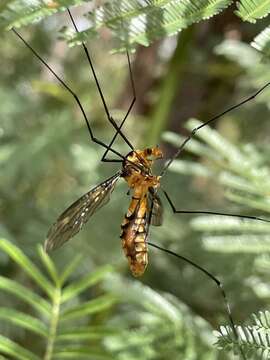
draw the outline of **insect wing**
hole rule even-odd
[[[77,200],[68,208],[63,212],[49,230],[47,236],[44,247],[46,252],[60,247],[77,233],[80,231],[83,226],[95,212],[109,202],[110,196],[114,189],[117,181],[120,177],[120,173],[118,173],[113,176],[89,191]]]
[[[163,206],[160,198],[158,195],[154,194],[151,193],[151,200],[153,203],[151,218],[151,225],[156,226],[161,226],[163,222]]]

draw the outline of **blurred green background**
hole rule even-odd
[[[119,165],[99,162],[104,150],[91,142],[81,114],[73,99],[12,32],[1,32],[0,110],[0,235],[22,250],[38,267],[42,268],[36,245],[44,243],[47,231],[60,213],[85,192],[117,171]],[[59,271],[65,268],[77,254],[81,255],[79,264],[72,272],[69,279],[79,279],[106,264],[113,265],[113,270],[100,282],[72,300],[74,304],[94,299],[97,295],[111,293],[117,296],[117,302],[84,321],[91,325],[112,327],[115,331],[93,339],[86,339],[86,343],[101,352],[100,358],[123,359],[231,359],[232,355],[213,346],[215,340],[212,331],[228,321],[220,293],[215,284],[194,268],[157,250],[149,249],[150,262],[145,275],[139,279],[132,278],[122,251],[119,237],[120,225],[130,200],[126,184],[120,180],[109,204],[97,213],[74,239],[51,255]],[[162,38],[145,47],[139,45],[131,56],[137,99],[134,109],[123,129],[127,137],[138,149],[160,143],[167,159],[175,152],[174,142],[181,143],[176,134],[186,135],[192,126],[188,119],[193,118],[205,121],[251,94],[270,79],[270,68],[265,59],[249,44],[267,24],[267,18],[255,24],[244,23],[229,8],[210,20],[192,25],[177,35]],[[162,180],[162,186],[168,190],[178,209],[189,210],[212,210],[266,217],[270,209],[268,168],[270,148],[269,143],[270,124],[269,119],[270,92],[266,90],[263,94],[237,110],[224,116],[212,125],[219,133],[202,133],[171,167]],[[270,267],[268,225],[264,223],[246,222],[173,214],[166,200],[162,197],[165,210],[163,227],[151,228],[150,240],[183,255],[204,267],[221,279],[225,287],[236,323],[245,324],[251,313],[268,308],[270,294],[268,276]],[[64,40],[58,40],[58,30],[71,23],[66,12],[48,17],[40,23],[28,25],[19,31],[67,82],[82,100],[96,137],[107,143],[115,132],[107,121],[90,69],[81,46],[69,48]],[[114,42],[111,32],[104,28],[97,38],[90,39],[87,44],[109,108],[117,123],[122,119],[132,98],[126,55],[112,52]],[[44,342],[35,334],[31,342],[26,329],[7,320],[0,314],[0,333],[42,357]],[[2,250],[0,256],[1,277],[12,279],[43,296],[21,268]],[[1,290],[0,305],[31,314],[33,309],[8,292]],[[79,29],[85,26],[84,7],[72,9]],[[119,138],[115,147],[124,155],[130,150]],[[86,359],[99,359],[90,352],[84,355]],[[8,354],[2,349],[4,358],[18,358],[13,354]]]

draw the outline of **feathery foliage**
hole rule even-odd
[[[251,44],[254,48],[261,52],[265,57],[269,59],[270,57],[270,27],[268,26],[259,34],[255,37]]]
[[[151,1],[145,0],[141,1],[137,0],[111,0],[87,12],[85,16],[91,24],[88,28],[83,30],[78,33],[72,28],[63,27],[60,32],[60,37],[66,39],[68,44],[72,46],[87,41],[98,33],[98,30],[104,27],[110,29],[117,40],[116,50],[123,51],[127,47],[134,50],[138,44],[148,46],[156,40],[163,37],[173,35],[193,24],[210,18],[218,14],[230,6],[234,2],[231,0],[191,0],[177,1],[167,0]],[[43,1],[33,0],[27,1],[14,1],[10,3],[6,0],[0,7],[0,29],[9,29],[35,23],[59,11],[65,11],[67,7],[82,5],[87,0],[63,0],[57,1],[51,0]],[[267,16],[270,11],[270,4],[268,0],[242,0],[237,2],[237,10],[234,12],[244,21],[254,23],[258,20]],[[262,42],[265,43],[268,32],[266,28],[262,33],[255,38],[253,43],[257,47],[262,48]]]
[[[236,327],[238,333],[241,346],[244,352],[248,359],[251,358],[255,360],[264,360],[269,359],[270,353],[270,315],[269,311],[261,311],[257,314],[253,314],[252,317],[253,323]],[[220,348],[225,349],[231,348],[237,351],[236,344],[232,334],[232,328],[229,326],[222,326],[219,331],[215,332],[218,339],[217,344]]]
[[[61,273],[57,271],[54,264],[47,254],[39,247],[40,260],[46,270],[45,274],[16,246],[4,239],[0,239],[0,249],[10,257],[37,287],[36,291],[32,290],[14,280],[0,276],[0,291],[15,297],[23,304],[26,312],[8,307],[0,306],[0,319],[15,327],[23,329],[31,338],[35,338],[38,346],[32,346],[28,349],[16,342],[16,339],[10,339],[4,335],[0,335],[0,352],[15,359],[32,360],[42,359],[46,360],[64,358],[68,355],[78,359],[85,357],[93,359],[110,359],[104,348],[98,345],[99,340],[109,333],[113,333],[114,329],[101,325],[97,327],[89,324],[89,318],[110,309],[116,301],[116,297],[111,294],[100,295],[90,300],[78,302],[78,296],[100,282],[111,271],[110,267],[101,268],[78,279],[70,281],[71,276],[75,268],[79,266],[79,257],[75,258]],[[90,341],[94,338],[94,344],[85,346],[85,341]],[[28,307],[32,309],[30,313]]]
[[[224,188],[225,197],[231,202],[241,206],[243,215],[255,214],[269,220],[269,216],[263,214],[270,214],[270,185],[269,181],[270,177],[269,169],[266,165],[267,162],[263,154],[250,145],[237,147],[224,138],[216,131],[206,126],[198,135],[196,140],[192,140],[186,148],[188,152],[208,158],[207,164],[201,164],[180,160],[175,161],[170,168],[174,172],[184,174],[192,174],[201,178],[211,179],[211,182],[216,182]],[[269,277],[270,262],[269,258],[270,248],[269,236],[270,222],[264,222],[246,219],[206,215],[197,217],[191,220],[191,225],[195,230],[203,233],[203,245],[208,251],[225,254],[249,254],[254,256],[254,266],[256,271],[264,274],[264,279],[254,276],[245,280],[260,298],[269,300],[270,296]],[[269,327],[270,321],[269,312],[260,312],[258,316],[254,315],[255,325],[237,325],[237,331],[239,335],[239,343],[236,340],[230,325],[220,327],[220,331],[216,333],[218,347],[227,351],[233,350],[238,353],[240,343],[247,358],[258,359],[268,359],[270,355],[270,336]],[[164,138],[171,143],[181,143],[180,137],[172,133],[165,133]],[[187,124],[187,128],[191,129],[201,124],[196,120],[190,120]],[[236,206],[231,206],[230,213],[240,213]]]
[[[17,0],[13,1],[4,1],[0,6],[0,29],[2,28],[10,29],[13,27],[19,27],[28,25],[39,21],[59,11],[66,11],[67,7],[75,5],[79,5],[85,2],[85,0],[56,0],[58,1],[50,0],[43,1],[35,0]]]
[[[240,16],[244,21],[248,21],[254,23],[257,21],[255,20],[261,19],[267,16],[270,12],[270,2],[267,0],[242,0],[237,2],[237,6],[238,10],[237,9],[236,14]]]
[[[119,298],[124,299],[125,309],[120,315],[116,316],[110,321],[110,325],[119,327],[123,330],[107,338],[105,344],[112,354],[114,360],[129,360],[142,359],[146,360],[171,358],[178,359],[183,358],[197,359],[197,354],[201,354],[200,359],[211,360],[216,358],[216,353],[211,350],[212,345],[214,341],[209,324],[200,317],[190,312],[187,306],[182,303],[175,297],[169,294],[160,294],[149,287],[138,282],[124,280],[118,276],[113,275],[105,280],[105,289]]]
[[[171,166],[171,170],[180,173],[191,174],[212,179],[224,188],[224,194],[227,199],[250,210],[246,210],[244,214],[257,214],[262,217],[264,212],[270,213],[269,195],[270,189],[270,172],[268,167],[263,162],[262,155],[252,146],[246,146],[241,149],[235,146],[210,127],[206,127],[198,133],[196,140],[192,140],[186,149],[193,154],[207,157],[210,161],[209,165],[195,164],[180,160],[175,161]],[[204,237],[204,244],[208,250],[223,252],[242,252],[261,253],[264,251],[270,251],[270,244],[268,238],[270,227],[270,223],[246,219],[212,216],[200,216],[193,219],[191,223],[194,229],[208,233],[215,233],[213,236],[208,235]],[[170,140],[171,143],[180,143],[180,136],[173,134],[165,134],[165,139]],[[195,120],[190,120],[187,125],[189,130],[202,123]]]
[[[0,92],[1,96],[0,160],[1,170],[0,228],[2,237],[12,240],[13,244],[23,243],[25,254],[34,258],[33,244],[43,239],[49,225],[61,210],[97,182],[112,173],[109,164],[105,169],[98,165],[102,150],[90,143],[84,125],[70,98],[58,84],[52,82],[50,77],[14,37],[7,33],[0,45],[4,70],[1,74]],[[189,266],[168,257],[163,253],[155,252],[144,279],[150,286],[139,285],[135,279],[129,283],[138,289],[133,293],[121,277],[120,289],[112,279],[113,289],[106,288],[104,296],[115,297],[114,291],[121,295],[121,302],[117,297],[117,306],[106,306],[91,317],[89,325],[78,321],[81,331],[77,331],[77,306],[84,313],[89,301],[100,297],[100,290],[90,289],[90,294],[71,297],[64,304],[63,312],[68,311],[68,331],[61,333],[63,346],[71,342],[77,358],[90,356],[95,350],[94,359],[103,356],[119,360],[165,358],[184,358],[216,360],[219,355],[213,347],[209,324],[216,328],[225,316],[224,308],[216,295],[216,289]],[[167,174],[169,190],[176,193],[174,198],[196,210],[201,204],[195,191],[189,194],[184,185],[203,179],[199,187],[208,204],[226,188],[230,211],[261,214],[270,207],[266,200],[269,172],[266,168],[269,151],[265,143],[257,149],[250,145],[244,146],[237,140],[234,145],[206,128],[205,137],[190,143],[191,150],[186,160],[173,163],[175,173]],[[215,235],[217,230],[198,228],[194,219],[191,229],[187,218],[171,214],[168,209],[164,226],[151,231],[151,237],[165,246],[189,257],[213,272],[222,275],[237,320],[248,313],[250,304],[258,309],[264,299],[268,301],[270,293],[267,278],[269,271],[269,259],[262,257],[262,251],[268,249],[267,239],[262,238],[261,247],[247,243],[249,235],[265,235],[269,225],[247,222],[238,224],[219,219],[208,218],[215,225],[214,220],[224,227],[223,239],[228,234],[236,239],[240,235],[245,243],[232,250],[224,242],[218,252],[200,239]],[[13,294],[3,291],[0,302],[5,304],[1,316],[9,321],[1,321],[0,330],[3,335],[6,322],[17,321],[10,334],[3,336],[1,344],[10,351],[10,355],[28,359],[40,355],[35,347],[41,343],[52,317],[46,316],[46,303],[51,307],[58,276],[48,262],[44,260],[53,280],[49,280],[42,272],[34,280],[42,282],[45,277],[49,296],[40,285],[38,291],[34,281],[22,278],[22,273],[9,259],[7,252],[3,251],[0,255],[3,289],[13,289]],[[192,48],[191,61],[183,62],[183,73],[188,74],[188,89],[195,93],[204,85],[206,92],[215,95],[217,82],[224,80],[218,90],[222,93],[222,106],[232,92],[227,86],[232,78],[238,92],[233,93],[235,103],[239,92],[243,95],[250,92],[250,88],[258,88],[269,76],[269,65],[258,63],[258,54],[245,44],[237,42],[223,44],[218,50],[232,62],[210,58],[208,46],[195,47],[193,33],[190,38]],[[85,273],[96,264],[117,262],[119,271],[124,273],[127,268],[125,260],[120,254],[118,236],[120,223],[127,206],[124,187],[119,184],[110,203],[66,248],[62,249],[57,260],[62,266],[80,250],[86,255],[80,264],[81,273]],[[90,121],[98,137],[108,141],[113,132],[106,125],[96,89],[89,79],[89,68],[84,64],[80,51],[68,51],[55,42],[54,17],[48,21],[49,26],[39,26],[29,33],[32,42],[80,94],[90,114]],[[104,56],[109,50],[105,40],[101,46],[93,39],[91,45],[97,69],[110,106],[118,107],[118,97],[123,98],[121,91],[128,92],[124,85],[124,70],[128,69],[126,59],[120,56]],[[237,127],[241,136],[249,132],[254,136],[258,134],[268,107],[270,97],[265,93],[249,106],[220,121]],[[32,19],[25,13],[28,9],[20,9],[22,20],[14,7],[2,20],[3,26],[18,26],[34,22],[51,14],[44,10],[49,2],[35,2],[37,11]],[[188,25],[205,17],[204,9],[211,11],[211,1],[180,1],[186,7]],[[152,117],[144,114],[135,120],[130,116],[126,132],[133,143],[145,136],[145,124]],[[97,23],[99,27],[109,27],[125,41],[125,29],[136,25],[136,17],[125,18],[116,24]],[[150,67],[156,83],[166,78],[166,61]],[[158,23],[149,23],[149,42],[171,33],[160,33]],[[153,99],[158,95],[158,85],[151,87],[151,96],[141,91],[136,98],[147,98],[149,106],[155,107]],[[245,258],[254,255],[254,269],[266,278],[250,277]],[[224,36],[218,32],[206,33],[205,44],[217,43]],[[210,95],[205,102],[206,113],[221,110],[221,104],[210,101]],[[178,103],[172,110],[178,116],[177,125],[184,116]],[[30,344],[24,337],[24,330],[39,340]],[[146,67],[135,79],[138,89],[141,78],[147,78]],[[81,277],[61,285],[61,291],[80,281]],[[237,311],[242,293],[248,305]],[[185,97],[186,104],[191,107],[196,96]],[[58,356],[64,358],[70,350],[67,345]],[[201,184],[208,180],[211,189],[207,192]],[[182,78],[176,80],[175,94],[180,88]],[[89,348],[84,342],[95,338],[94,345]],[[163,57],[169,59],[167,51],[158,47]],[[143,8],[137,17],[148,17]],[[223,190],[215,192],[214,180]],[[6,304],[10,301],[13,313],[8,312]],[[227,2],[214,1],[212,4],[223,4],[225,10]],[[191,174],[187,181],[178,175]],[[121,332],[110,333],[111,326]],[[174,61],[182,61],[181,52]],[[162,3],[155,1],[157,11]],[[196,21],[196,5],[200,11]],[[117,110],[117,115],[122,115],[124,110]],[[239,68],[246,73],[240,77]],[[197,88],[196,78],[202,81]],[[82,340],[75,350],[77,339]],[[29,274],[36,271],[30,266]],[[124,147],[117,144],[124,154]],[[1,9],[10,5],[5,2]]]
[[[96,9],[87,15],[92,25],[89,29],[83,31],[78,34],[71,30],[66,33],[69,44],[73,45],[87,40],[89,36],[95,34],[98,29],[104,26],[112,30],[117,39],[121,40],[124,46],[132,48],[138,44],[147,46],[155,40],[162,37],[175,34],[196,22],[207,19],[219,13],[224,9],[228,7],[232,2],[231,0],[203,0],[191,1],[187,0],[183,1],[142,1],[134,0],[130,1],[126,0],[119,1],[113,0]]]
[[[111,267],[104,267],[77,279],[70,280],[74,271],[79,264],[80,258],[75,258],[60,274],[56,269],[54,263],[40,246],[39,255],[47,274],[43,273],[22,251],[7,240],[0,239],[0,247],[40,289],[35,292],[14,280],[0,276],[0,291],[16,298],[23,304],[20,311],[10,307],[0,307],[0,320],[9,324],[11,328],[21,328],[29,336],[36,339],[36,346],[31,343],[30,349],[21,345],[11,336],[0,335],[0,353],[11,356],[15,359],[32,360],[42,359],[46,360],[70,357],[78,359],[97,359],[104,360],[112,358],[119,359],[133,359],[140,358],[144,360],[167,356],[177,357],[180,353],[186,356],[195,356],[199,350],[206,355],[202,359],[214,359],[214,354],[211,349],[212,340],[211,335],[211,329],[207,322],[198,316],[194,316],[187,307],[170,294],[160,294],[139,282],[124,281],[120,276],[113,275]],[[82,301],[81,294],[94,286],[98,286],[102,280],[105,294],[97,296],[93,299]],[[106,314],[116,302],[124,308],[121,314],[110,318]],[[91,324],[97,316],[104,318],[104,324]],[[201,332],[205,333],[204,337],[199,336]]]

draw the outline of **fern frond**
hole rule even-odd
[[[270,245],[269,236],[265,235],[250,235],[244,234],[246,235],[234,235],[228,236],[230,235],[214,236],[207,236],[203,237],[203,243],[204,247],[210,251],[226,253],[241,253],[260,254],[266,252],[270,252]]]
[[[76,263],[70,265],[63,271],[63,275],[59,274],[53,262],[40,246],[39,254],[46,270],[51,280],[16,246],[4,239],[0,239],[0,250],[4,252],[32,279],[45,295],[39,295],[14,281],[0,276],[0,291],[16,297],[31,306],[30,314],[7,307],[0,307],[0,317],[1,321],[35,334],[40,340],[40,352],[44,352],[44,359],[63,358],[67,357],[67,347],[74,358],[105,359],[109,358],[101,343],[102,337],[107,334],[113,334],[112,329],[102,325],[92,328],[89,324],[89,315],[97,314],[110,308],[116,302],[116,297],[111,294],[100,295],[93,299],[79,303],[78,295],[104,279],[111,270],[111,267],[104,267],[78,280],[74,280],[65,287],[64,282]],[[33,360],[40,358],[28,350],[5,337],[0,336],[0,352],[16,359]],[[95,340],[96,347],[85,347],[83,342]]]
[[[8,321],[32,332],[44,337],[45,339],[48,335],[48,331],[46,327],[42,322],[42,321],[30,315],[22,313],[22,312],[7,308],[8,307],[0,307],[0,319]]]
[[[249,234],[252,232],[255,234],[264,234],[269,233],[270,229],[270,223],[260,222],[247,219],[242,219],[229,217],[213,216],[200,216],[191,220],[192,227],[198,231],[210,232],[221,233],[227,232],[228,233],[237,232],[241,232],[241,234]]]
[[[48,280],[31,260],[16,246],[12,244],[4,239],[0,239],[0,249],[8,254],[13,260],[15,262],[38,284],[43,290],[46,293],[51,297],[53,297],[54,290],[52,284]]]
[[[254,320],[256,325],[257,325],[259,329],[263,329],[270,330],[270,312],[266,310],[267,311],[261,311],[257,314],[252,314],[253,320]]]
[[[51,310],[51,306],[50,303],[39,295],[29,290],[28,288],[21,284],[13,280],[0,276],[0,291],[3,291],[9,294],[11,294],[18,298],[19,300],[24,302],[32,307],[42,315],[45,316],[49,316]]]
[[[57,336],[57,341],[65,341],[69,342],[76,339],[81,340],[103,339],[106,335],[107,336],[117,335],[118,331],[114,327],[104,326],[82,326],[78,327],[72,327],[64,328],[60,331],[59,332]]]
[[[137,44],[147,46],[155,40],[164,36],[170,36],[175,34],[190,25],[196,22],[207,19],[219,13],[231,4],[232,0],[180,0],[176,1],[162,0],[158,1],[136,0],[131,1],[127,0],[120,1],[116,0],[111,0],[87,15],[92,23],[91,27],[83,31],[78,34],[71,30],[63,33],[71,46],[85,41],[99,29],[104,26],[111,29],[118,40],[126,46],[133,48]]]
[[[248,284],[250,288],[252,288],[259,299],[268,301],[270,297],[270,286],[268,282],[268,278],[266,276],[266,280],[264,281],[260,278],[256,276],[254,276],[249,279],[248,278],[247,284]]]
[[[240,41],[234,40],[225,40],[215,48],[215,52],[219,55],[223,55],[231,61],[235,62],[241,67],[245,70],[245,75],[240,78],[238,89],[243,91],[243,86],[250,91],[250,88],[258,89],[266,83],[269,79],[270,73],[269,66],[267,62],[262,62],[261,59],[262,57],[260,53],[252,47],[245,43]],[[269,95],[270,91],[266,89],[266,92],[261,94],[257,99],[256,97],[256,102],[263,103],[270,107]]]
[[[187,144],[185,148],[188,151],[193,154],[201,156],[204,155],[214,160],[220,160],[221,158],[218,154],[212,151],[209,151],[209,149],[207,146],[195,139],[191,139]],[[178,147],[180,143],[184,141],[185,138],[181,135],[170,132],[164,132],[162,136],[162,139],[167,142],[177,147]]]
[[[132,304],[128,309],[112,319],[111,325],[118,324],[123,330],[119,333],[107,338],[105,343],[108,348],[114,354],[113,358],[117,360],[126,359],[143,359],[147,360],[156,359],[172,359],[180,357],[184,359],[191,358],[197,358],[197,355],[203,353],[207,359],[212,360],[216,359],[216,353],[211,350],[213,342],[211,329],[205,320],[200,317],[193,314],[188,307],[173,296],[168,294],[160,294],[149,287],[137,281],[125,281],[114,274],[108,277],[104,284],[107,291],[111,292],[120,299],[123,306]],[[201,334],[205,334],[202,339]],[[193,344],[197,344],[194,349]]]
[[[8,30],[14,27],[19,27],[35,23],[57,12],[62,11],[66,11],[66,8],[70,6],[83,4],[84,0],[56,0],[58,1],[50,0],[43,1],[31,0],[14,0],[16,1],[7,2],[2,6],[0,5],[1,14],[0,15],[0,27]]]
[[[4,336],[0,335],[0,352],[5,355],[12,356],[13,359],[24,360],[40,360],[40,357],[37,356],[30,351],[21,346],[13,341]]]
[[[266,17],[270,12],[270,4],[269,0],[242,0],[237,2],[237,9],[236,14],[240,17],[245,21],[250,21],[248,22],[254,23],[259,19]]]
[[[239,338],[238,340],[240,344],[242,349],[248,358],[257,359],[268,359],[270,354],[270,334],[269,323],[270,317],[268,311],[262,312],[262,311],[257,314],[252,314],[253,320],[253,324],[245,326],[237,326],[236,328]],[[237,353],[237,345],[236,341],[232,335],[232,330],[231,326],[227,325],[228,326],[222,326],[219,331],[215,333],[218,339],[216,345],[223,349],[234,349]]]
[[[268,58],[270,57],[270,26],[268,26],[259,34],[257,35],[251,43],[251,47],[252,46],[257,50],[263,53],[264,56]]]
[[[213,180],[225,188],[225,198],[229,200],[234,204],[238,204],[247,209],[253,209],[258,212],[258,215],[267,219],[267,215],[263,216],[262,212],[270,213],[270,200],[269,196],[270,182],[270,173],[268,168],[264,164],[262,160],[262,156],[254,147],[246,146],[240,148],[231,143],[223,137],[215,130],[206,126],[195,136],[197,137],[185,148],[190,153],[206,157],[210,161],[207,166],[200,164],[199,168],[192,166],[192,163],[184,164],[175,161],[170,170],[179,173],[192,174],[198,176],[203,176],[207,179],[209,174]],[[268,253],[270,249],[269,235],[270,223],[251,220],[219,216],[198,216],[191,221],[192,228],[203,233],[203,246],[210,251],[225,253],[245,253],[252,254],[257,256],[262,253]],[[166,137],[170,142],[177,145],[182,142],[182,138],[177,135]],[[189,130],[202,124],[196,120],[192,119],[186,124]],[[246,214],[251,214],[248,210]],[[236,212],[231,210],[231,213]]]
[[[270,258],[269,254],[262,254],[262,255],[256,258],[255,261],[254,265],[256,269],[259,273],[262,273],[268,276],[270,269]]]

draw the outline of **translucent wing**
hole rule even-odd
[[[163,206],[160,197],[156,194],[150,189],[150,201],[154,202],[153,203],[153,205],[151,217],[151,225],[156,226],[161,226],[163,222]]]
[[[85,194],[76,201],[60,215],[55,223],[51,227],[48,232],[46,240],[44,245],[45,251],[53,250],[63,245],[67,241],[80,231],[83,226],[96,211],[110,201],[110,196],[114,189],[117,181],[120,176],[119,172],[114,175]]]

